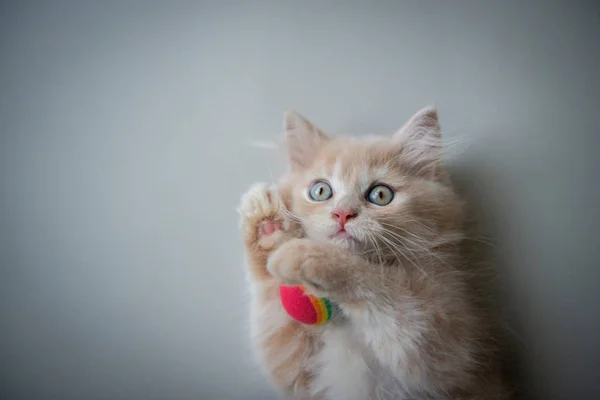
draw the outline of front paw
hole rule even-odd
[[[288,221],[283,216],[284,207],[280,199],[279,194],[275,188],[264,183],[256,183],[242,197],[239,212],[241,216],[241,228],[246,244],[251,247],[258,246],[264,249],[271,249],[284,240],[285,233],[290,227]]]
[[[328,247],[313,241],[306,239],[293,239],[280,246],[269,258],[267,264],[267,270],[277,279],[283,284],[295,286],[304,286],[310,294],[320,297],[327,297],[327,294],[341,284],[343,280],[340,274],[335,273],[338,269],[332,264],[330,252]]]

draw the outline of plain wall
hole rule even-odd
[[[461,171],[457,181],[477,204],[494,244],[495,257],[514,329],[525,348],[522,354],[534,394],[540,399],[600,399],[600,308],[598,230],[598,148],[600,7],[597,2],[507,1],[246,2],[132,1],[115,2],[3,2],[0,6],[0,399],[148,399],[265,400],[274,398],[255,364],[248,342],[243,254],[235,209],[242,193],[255,181],[269,181],[282,171],[281,157],[250,145],[251,141],[272,140],[280,136],[283,110],[294,108],[331,133],[394,132],[416,109],[435,103],[447,138],[460,140],[454,161]]]

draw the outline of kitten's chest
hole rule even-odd
[[[315,367],[318,372],[313,387],[313,393],[324,395],[327,400],[363,400],[367,399],[388,400],[398,400],[405,399],[404,392],[398,382],[392,374],[378,364],[371,349],[365,343],[363,333],[354,331],[349,327],[337,327],[323,332],[323,346],[315,361]]]

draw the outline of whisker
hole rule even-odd
[[[281,208],[284,214],[285,215],[289,218],[298,222],[302,222],[302,219],[298,216],[293,213],[282,203],[281,206]]]
[[[377,250],[376,254],[377,254],[379,261],[380,268],[381,272],[381,277],[383,281],[384,277],[384,266],[382,252],[375,238],[371,232],[367,232],[367,234],[373,244]]]
[[[412,263],[415,268],[419,270],[424,276],[428,278],[428,274],[417,263],[410,258],[412,257],[407,257],[401,249],[395,243],[390,240],[386,238],[381,234],[377,233],[374,234],[376,234],[378,238],[382,240],[384,244],[386,244],[395,255],[397,256],[399,255],[395,252],[397,251],[400,255],[403,258],[407,260]],[[412,256],[414,257],[414,253]]]
[[[388,230],[384,228],[382,231],[391,235],[395,238],[399,240],[398,244],[402,244],[406,250],[410,252],[415,258],[420,258],[413,252],[416,251],[422,253],[427,256],[432,257],[439,261],[442,265],[447,265],[447,262],[442,259],[433,249],[429,248],[423,244],[419,246],[419,243],[414,242],[392,231]],[[404,243],[404,242],[408,242],[417,248],[412,249],[404,245]]]
[[[422,240],[422,238],[415,234],[399,226],[390,224],[384,222],[380,222],[382,226],[383,225],[388,226],[402,231],[417,239]]]

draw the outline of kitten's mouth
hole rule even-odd
[[[336,233],[332,235],[331,234],[331,238],[340,238],[345,239],[356,240],[353,236],[344,229],[342,228]]]

